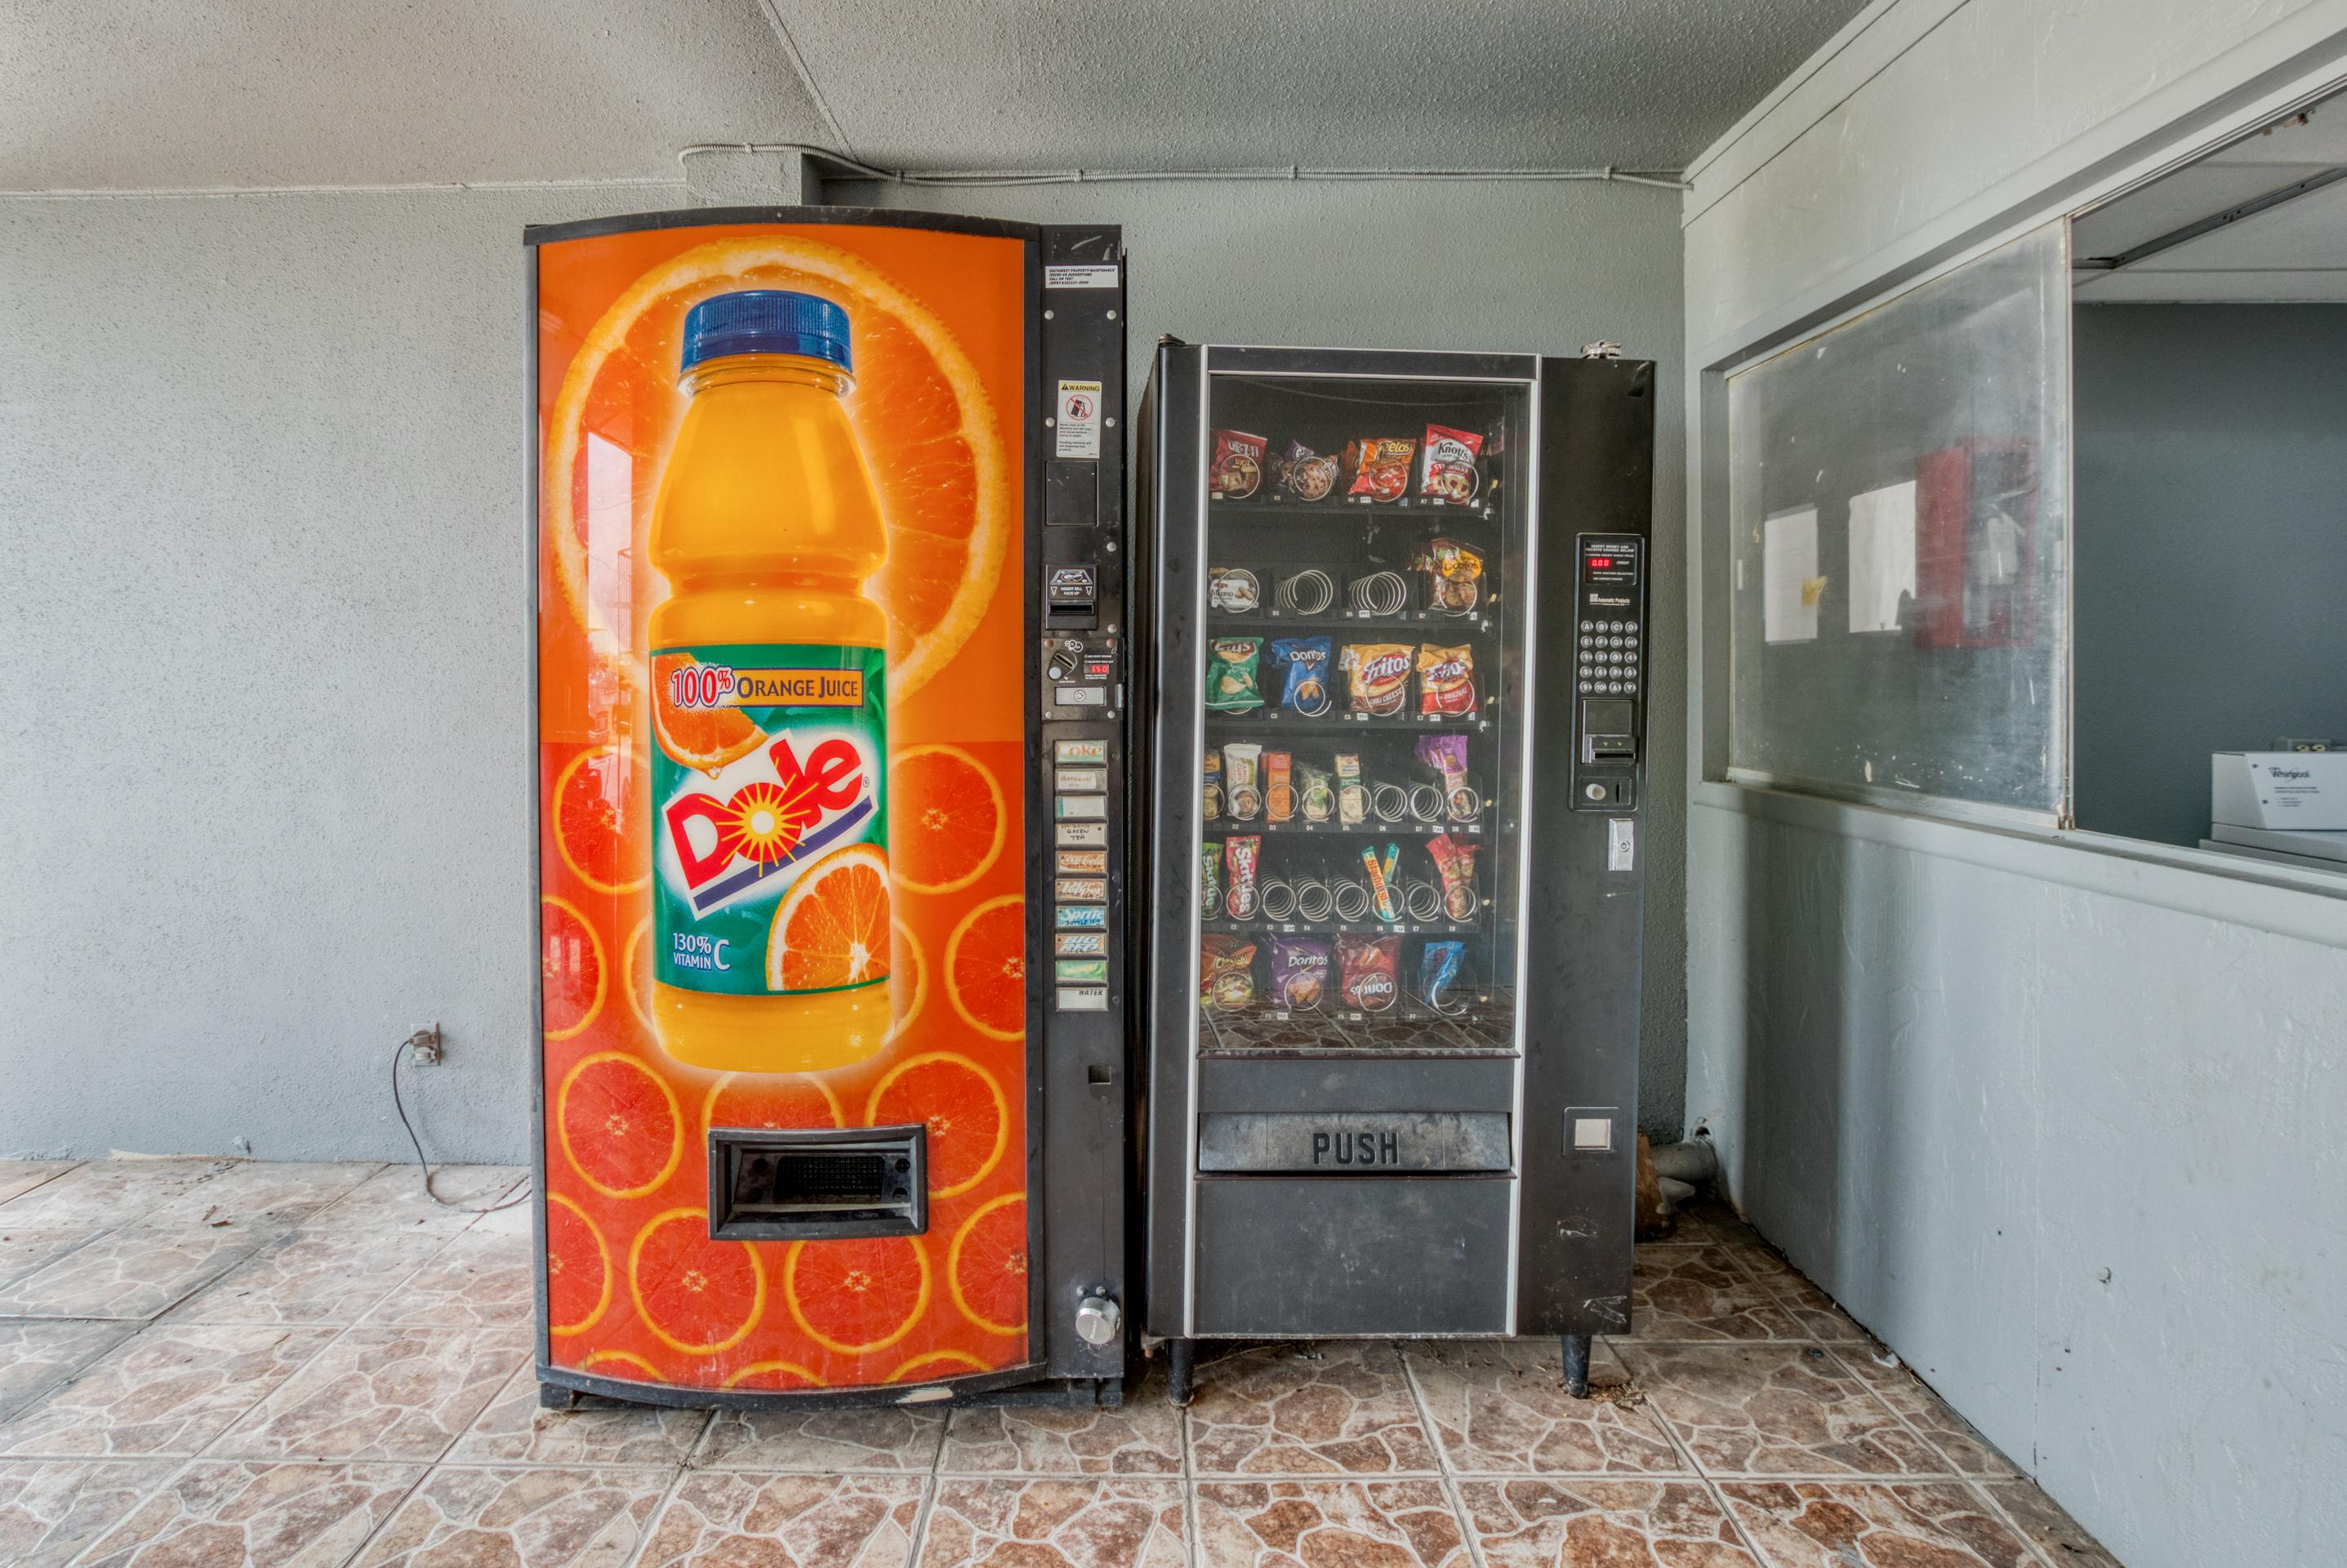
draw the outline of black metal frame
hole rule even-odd
[[[1030,1259],[1030,1360],[1013,1368],[934,1382],[802,1391],[746,1391],[610,1379],[552,1364],[545,1252],[546,1143],[543,1047],[529,1052],[535,1366],[543,1403],[561,1404],[582,1394],[661,1407],[728,1409],[853,1407],[901,1402],[912,1394],[937,1404],[981,1397],[990,1403],[1116,1404],[1122,1398],[1127,1334],[1107,1348],[1087,1345],[1074,1331],[1075,1307],[1085,1293],[1102,1289],[1128,1303],[1127,1184],[1119,1152],[1132,1120],[1133,1038],[1112,982],[1112,1009],[1095,1019],[1046,1012],[1040,988],[1030,985],[1026,1161]],[[525,598],[528,618],[528,777],[538,779],[540,474],[538,246],[651,230],[781,224],[897,228],[1012,239],[1025,244],[1026,333],[1022,475],[1022,647],[1031,655],[1044,629],[1040,584],[1044,565],[1074,553],[1046,539],[1046,494],[1056,478],[1042,398],[1053,371],[1092,371],[1108,406],[1122,412],[1124,287],[1082,293],[1111,298],[1104,317],[1076,317],[1046,295],[1044,267],[1060,262],[1123,263],[1121,232],[1115,226],[1041,226],[959,215],[845,207],[712,207],[525,227],[526,478]],[[1110,420],[1096,466],[1097,538],[1111,570],[1128,558],[1122,486],[1123,423]],[[1038,661],[1028,656],[1022,680],[1030,746],[1026,814],[1030,834],[1052,820],[1047,753]],[[1133,815],[1122,789],[1131,733],[1129,703],[1110,722],[1112,804],[1128,822]],[[1049,902],[1031,896],[1048,873],[1030,863],[1029,952],[1049,962]],[[529,931],[539,928],[539,800],[532,785]],[[543,1041],[543,989],[532,984],[531,1021]],[[1118,927],[1122,888],[1112,887],[1111,929]],[[1112,1075],[1106,1096],[1091,1093],[1102,1069]],[[1084,1181],[1085,1163],[1114,1176]],[[538,975],[534,938],[528,973]]]

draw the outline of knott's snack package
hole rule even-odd
[[[1347,496],[1381,502],[1399,500],[1409,492],[1411,463],[1417,442],[1406,437],[1359,438],[1347,445],[1344,459],[1344,471],[1349,477]]]
[[[1476,462],[1484,440],[1478,435],[1431,424],[1425,430],[1418,495],[1422,498],[1463,506],[1471,500],[1480,484]]]
[[[1239,937],[1225,933],[1206,933],[1201,936],[1200,1001],[1203,1005],[1228,1009],[1248,1007],[1255,999],[1253,966],[1257,946]]]
[[[1368,790],[1362,779],[1359,755],[1353,753],[1337,753],[1335,758],[1338,820],[1346,825],[1358,825],[1366,820],[1368,807]]]
[[[1251,821],[1262,815],[1263,800],[1257,774],[1263,748],[1259,743],[1228,743],[1222,747],[1228,815],[1234,820]]]
[[[1417,663],[1420,690],[1419,712],[1426,714],[1471,715],[1477,709],[1471,649],[1468,646],[1445,647],[1425,643],[1418,650]]]
[[[1222,817],[1224,795],[1222,778],[1222,759],[1219,751],[1208,751],[1204,755],[1201,813],[1204,821],[1216,821]]]
[[[1241,499],[1253,496],[1260,486],[1267,442],[1265,437],[1237,431],[1219,430],[1214,432],[1214,450],[1209,475],[1211,495],[1219,498]]]
[[[1438,538],[1430,541],[1416,567],[1427,576],[1430,607],[1449,614],[1462,615],[1471,612],[1480,603],[1484,565],[1482,553],[1452,538]]]
[[[1330,970],[1330,950],[1324,941],[1310,938],[1275,937],[1271,944],[1272,993],[1275,1005],[1293,1010],[1315,1009],[1322,1003]]]
[[[1377,715],[1396,715],[1404,712],[1413,650],[1409,643],[1357,643],[1344,645],[1338,656],[1338,666],[1348,678],[1348,711]]]
[[[1338,478],[1337,458],[1316,453],[1300,443],[1290,442],[1281,467],[1281,482],[1284,487],[1299,500],[1315,501],[1325,499],[1333,492]]]
[[[1325,823],[1335,814],[1337,796],[1330,772],[1307,764],[1299,764],[1296,768],[1302,782],[1299,803],[1305,821]]]
[[[1225,638],[1213,641],[1207,671],[1207,706],[1211,711],[1229,712],[1251,711],[1263,705],[1258,672],[1261,640],[1254,638]]]
[[[1273,822],[1285,823],[1294,818],[1296,804],[1296,791],[1292,780],[1292,753],[1283,751],[1265,752],[1262,758],[1266,782],[1265,791],[1267,819]]]
[[[1337,958],[1339,969],[1339,995],[1345,1006],[1366,1013],[1392,1009],[1399,993],[1398,979],[1401,938],[1395,936],[1375,938],[1339,936],[1337,946]]]

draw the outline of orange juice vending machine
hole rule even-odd
[[[589,1394],[698,1406],[1010,1397],[1114,1402],[1124,1370],[1127,1071],[1122,898],[1126,760],[1122,243],[1116,228],[1035,226],[912,213],[811,208],[695,210],[529,230],[538,954],[538,1379],[549,1404]]]

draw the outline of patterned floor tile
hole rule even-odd
[[[531,1238],[534,1235],[534,1205],[526,1196],[522,1202],[479,1214],[470,1228],[469,1234],[507,1235]]]
[[[163,1204],[138,1223],[159,1226],[203,1224],[220,1218],[233,1218],[241,1224],[296,1222],[360,1185],[376,1168],[361,1163],[308,1163],[242,1160],[208,1181]]]
[[[1713,1475],[1903,1475],[1940,1473],[1946,1468],[1857,1377],[1822,1349],[1798,1346],[1630,1345],[1624,1358],[1656,1410],[1672,1425],[1699,1466]]]
[[[885,1408],[867,1409],[720,1410],[714,1415],[693,1461],[700,1468],[798,1472],[921,1471],[933,1468],[947,1423],[944,1410]]]
[[[530,1324],[534,1312],[533,1247],[529,1238],[469,1231],[453,1238],[425,1265],[378,1302],[364,1319],[371,1324],[421,1325],[515,1326]]]
[[[1462,1480],[1457,1490],[1487,1568],[1755,1568],[1756,1561],[1741,1542],[1725,1512],[1700,1481],[1557,1480],[1522,1478],[1501,1481]]]
[[[92,1160],[8,1200],[0,1214],[7,1227],[102,1228],[143,1223],[153,1212],[233,1167],[239,1162],[215,1159]]]
[[[1737,1266],[1725,1248],[1711,1246],[1639,1248],[1635,1255],[1631,1336],[1634,1339],[1696,1341],[1796,1339],[1808,1337],[1790,1312],[1763,1286]]]
[[[132,1337],[65,1384],[27,1406],[0,1430],[0,1453],[69,1457],[139,1457],[195,1454],[325,1348],[337,1331],[322,1327],[156,1326]]]
[[[1809,1337],[1839,1341],[1862,1341],[1870,1337],[1821,1289],[1773,1248],[1757,1242],[1727,1248],[1729,1256],[1761,1283],[1770,1295],[1793,1314]]]
[[[1674,1229],[1665,1245],[1734,1245],[1757,1244],[1758,1234],[1727,1204],[1715,1199],[1704,1199],[1682,1208],[1674,1214]]]
[[[0,1288],[45,1267],[103,1233],[87,1227],[0,1227]]]
[[[177,1461],[0,1460],[0,1561],[15,1568],[61,1568],[125,1517],[174,1471]]]
[[[364,1542],[425,1472],[422,1466],[382,1464],[301,1464],[200,1460],[184,1468],[91,1548],[77,1568],[338,1568]]]
[[[350,1328],[220,1440],[215,1456],[282,1459],[427,1460],[438,1458],[473,1421],[528,1354],[528,1332],[512,1329]]]
[[[688,1471],[660,1514],[638,1568],[909,1568],[914,1532],[927,1481],[911,1475],[766,1475]]]
[[[136,1331],[134,1325],[114,1322],[0,1320],[0,1421],[5,1421],[42,1393]]]
[[[357,1559],[354,1568],[620,1568],[631,1562],[649,1532],[651,1521],[673,1476],[670,1471],[652,1469],[476,1469],[442,1466],[430,1471]]]
[[[233,1223],[226,1225],[169,1229],[128,1228],[107,1232],[0,1290],[0,1316],[98,1318],[144,1320],[160,1314],[282,1233]]]
[[[170,1321],[346,1324],[356,1322],[450,1242],[446,1235],[423,1232],[316,1232],[297,1230],[265,1246],[173,1309]]]
[[[527,1178],[527,1170],[512,1166],[463,1165],[436,1167],[432,1189],[447,1203],[465,1206],[459,1209],[435,1203],[424,1194],[417,1168],[411,1164],[384,1165],[326,1205],[309,1213],[300,1223],[312,1230],[405,1229],[453,1234],[470,1228],[481,1216],[469,1210],[500,1201]],[[528,1204],[517,1205],[526,1214]]]
[[[1247,1350],[1202,1368],[1188,1420],[1194,1473],[1203,1476],[1387,1474],[1436,1470],[1435,1452],[1419,1419],[1399,1350],[1379,1340],[1274,1345]]]
[[[958,1409],[952,1412],[938,1468],[945,1474],[1103,1475],[1108,1474],[1179,1475],[1182,1468],[1180,1415],[1165,1399],[1162,1372],[1153,1370],[1117,1409],[1029,1406]]]
[[[2050,1561],[2063,1568],[2121,1568],[2118,1560],[2072,1519],[2048,1494],[2032,1482],[1989,1481],[1980,1486]]]
[[[1726,1482],[1719,1489],[1769,1568],[1849,1568],[1851,1563],[1887,1568],[2022,1568],[2033,1561],[2027,1548],[2007,1525],[1987,1513],[1967,1487],[1954,1482],[1899,1483],[1859,1481]]]
[[[920,1552],[919,1568],[1184,1568],[1186,1560],[1184,1498],[1180,1482],[1128,1477],[1084,1479],[1054,1477],[1032,1479],[948,1479],[938,1481]]]
[[[1429,1341],[1408,1346],[1404,1354],[1450,1467],[1456,1471],[1491,1474],[1688,1473],[1687,1466],[1651,1412],[1632,1398],[1574,1399],[1564,1389],[1560,1347],[1553,1340]],[[1613,1349],[1600,1345],[1592,1356],[1593,1391],[1615,1395],[1630,1379]]]
[[[1473,1559],[1440,1482],[1423,1479],[1383,1481],[1286,1481],[1263,1482],[1204,1481],[1196,1487],[1197,1568],[1468,1568]]]
[[[0,1160],[0,1204],[4,1204],[76,1168],[79,1162],[66,1160]]]
[[[588,1466],[682,1463],[691,1454],[710,1419],[708,1411],[600,1401],[584,1402],[573,1409],[552,1410],[540,1408],[536,1368],[525,1363],[479,1416],[447,1456],[451,1463],[526,1462]]]
[[[1957,1473],[1982,1478],[2017,1478],[2022,1472],[1988,1440],[1943,1401],[1903,1363],[1883,1366],[1868,1345],[1833,1348],[1841,1363],[1911,1424],[1945,1460],[1947,1468]]]

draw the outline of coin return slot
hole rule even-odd
[[[926,1130],[920,1123],[897,1127],[818,1130],[712,1129],[709,1134],[711,1236],[729,1240],[795,1240],[918,1235],[927,1228]]]

